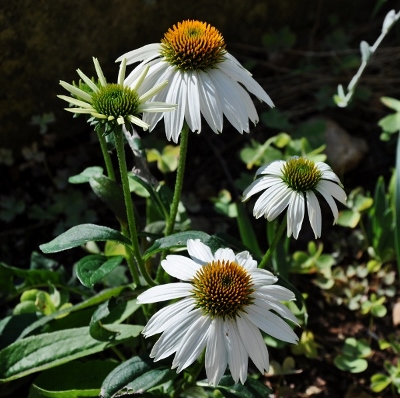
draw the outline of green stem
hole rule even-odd
[[[135,218],[132,199],[129,187],[128,173],[127,171],[124,144],[124,139],[122,131],[119,130],[114,132],[115,141],[122,186],[128,221],[128,229],[127,234],[128,234],[132,244],[132,251],[140,272],[146,281],[150,286],[154,286],[155,283],[147,272],[141,253],[139,243]],[[140,285],[139,276],[135,267],[132,261],[128,261],[130,271],[135,283],[139,286]]]
[[[261,261],[259,265],[259,268],[265,268],[265,267],[269,261],[272,254],[276,247],[282,235],[286,228],[286,214],[285,214],[279,227],[270,246]]]
[[[170,210],[170,214],[167,222],[165,236],[168,236],[172,234],[174,229],[175,221],[178,209],[182,189],[183,181],[185,166],[187,151],[188,144],[189,128],[185,121],[180,137],[180,149],[179,160],[176,177],[176,181],[175,185],[173,198]]]
[[[115,174],[110,154],[107,149],[107,143],[105,137],[100,130],[96,130],[99,141],[101,148],[105,164],[107,172],[107,175],[111,180],[116,181]]]

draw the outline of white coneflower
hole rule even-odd
[[[191,259],[180,255],[170,255],[160,264],[169,275],[183,281],[154,287],[138,296],[138,303],[151,303],[180,298],[184,298],[160,310],[150,320],[142,332],[146,337],[162,333],[149,355],[157,361],[176,353],[172,365],[179,372],[193,363],[205,349],[205,365],[207,377],[210,384],[217,385],[224,373],[228,364],[234,381],[244,383],[247,377],[248,361],[249,356],[258,369],[262,373],[269,369],[269,356],[260,329],[271,336],[290,343],[296,343],[298,338],[291,328],[280,316],[297,323],[295,316],[280,301],[294,300],[294,295],[289,289],[273,284],[278,280],[273,274],[265,270],[257,268],[257,263],[247,251],[236,254],[230,249],[218,249],[213,255],[210,248],[197,240],[187,240],[187,249]]]
[[[249,131],[249,119],[254,123],[259,122],[257,112],[247,90],[273,108],[272,100],[246,69],[231,55],[226,51],[224,39],[218,30],[206,23],[194,20],[186,20],[170,28],[160,43],[153,43],[127,53],[118,58],[117,62],[127,58],[127,64],[141,62],[125,81],[129,86],[146,67],[150,66],[148,83],[143,85],[143,90],[166,79],[171,82],[167,89],[157,94],[152,100],[157,101],[166,101],[178,104],[177,112],[167,114],[159,114],[147,115],[143,118],[150,126],[151,131],[159,120],[164,117],[167,139],[177,142],[185,120],[191,131],[201,133],[201,114],[215,133],[221,132],[223,127],[223,115],[240,133]]]
[[[306,205],[311,226],[316,238],[321,236],[322,219],[320,206],[315,193],[320,193],[330,206],[336,223],[338,216],[338,210],[333,197],[345,205],[346,195],[337,176],[328,165],[322,162],[316,162],[297,156],[286,161],[278,160],[258,169],[256,175],[262,175],[262,177],[254,181],[243,193],[243,201],[261,191],[265,191],[258,199],[254,206],[253,213],[256,218],[263,216],[269,221],[273,220],[287,208],[287,237],[292,235],[297,239],[303,222]]]
[[[144,94],[139,95],[138,91],[141,86],[146,80],[146,76],[148,72],[148,68],[144,68],[132,86],[128,86],[124,83],[126,67],[126,59],[121,64],[117,83],[107,83],[97,58],[93,58],[94,63],[98,78],[97,84],[78,69],[77,71],[83,82],[80,86],[80,88],[60,80],[60,85],[72,94],[73,97],[58,95],[58,97],[75,106],[65,110],[78,114],[87,114],[93,116],[90,120],[92,124],[96,124],[100,123],[105,125],[105,131],[111,131],[115,125],[121,125],[129,122],[147,130],[150,126],[141,119],[141,115],[150,112],[165,112],[175,110],[177,105],[160,102],[149,102],[148,100],[161,91],[168,83],[165,79],[156,85],[151,87],[147,85],[148,88]]]

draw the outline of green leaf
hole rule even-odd
[[[186,231],[171,235],[167,237],[161,238],[156,240],[150,248],[145,252],[143,256],[144,260],[148,258],[161,251],[173,248],[186,247],[187,239],[200,239],[201,242],[206,243],[210,239],[210,235],[200,231]]]
[[[355,228],[358,224],[360,220],[361,216],[361,215],[358,211],[348,210],[344,210],[339,213],[339,217],[337,223],[339,225],[346,227]]]
[[[222,377],[217,387],[215,387],[219,390],[223,397],[232,398],[232,397],[247,398],[260,398],[267,397],[271,394],[272,390],[267,387],[266,385],[255,379],[249,378],[248,377],[244,385],[234,382],[231,376],[226,375]],[[196,383],[199,385],[203,385],[204,384]]]
[[[374,374],[371,378],[371,388],[374,392],[378,393],[382,391],[387,387],[389,386],[391,382],[391,378],[390,377],[386,375],[381,373],[376,373],[378,374]]]
[[[51,333],[45,333],[19,340],[0,351],[0,382],[6,382],[23,377],[30,374],[57,366],[79,358],[103,351],[107,348],[120,343],[122,341],[137,336],[143,328],[141,326],[121,325],[113,325],[113,330],[119,332],[111,342],[100,342],[92,338],[89,333],[89,327],[76,328],[59,331]]]
[[[106,361],[94,360],[86,362],[73,361],[45,371],[40,374],[34,381],[31,388],[36,392],[38,397],[70,398],[95,397],[100,393],[101,383],[107,376],[119,363],[110,360]]]
[[[65,250],[82,245],[90,241],[107,241],[109,240],[118,242],[128,246],[130,245],[129,239],[124,236],[119,232],[108,227],[91,224],[82,224],[77,226],[73,227],[57,237],[50,242],[40,245],[40,249],[45,253],[52,253]]]
[[[115,336],[116,332],[109,329],[105,324],[118,324],[122,322],[135,312],[140,306],[135,300],[126,301],[121,299],[117,300],[113,298],[108,301],[100,305],[97,310],[93,313],[90,324],[90,335],[97,340],[102,341],[108,341]]]
[[[91,177],[96,176],[102,175],[103,171],[103,168],[98,166],[95,166],[87,168],[84,171],[77,175],[69,177],[68,182],[74,184],[78,184],[90,182],[89,181]]]
[[[360,358],[354,358],[343,355],[338,356],[334,358],[334,363],[336,367],[343,371],[347,371],[351,373],[360,373],[366,370],[368,366],[368,362],[364,359]]]
[[[166,204],[162,197],[161,192],[162,191],[161,186],[157,188],[157,190],[151,185],[136,175],[132,174],[129,174],[128,177],[138,183],[144,188],[146,189],[154,203],[157,205],[157,208],[162,216],[167,218],[169,215],[169,205],[166,205]]]
[[[65,316],[71,313],[83,310],[92,306],[97,305],[109,299],[114,296],[119,296],[123,290],[127,289],[128,286],[117,286],[119,287],[104,290],[99,293],[80,303],[68,308],[62,309],[48,316],[43,317],[34,322],[24,329],[24,331],[20,334],[18,338],[19,340],[25,337],[37,329],[45,325],[55,319],[60,317]]]
[[[380,99],[383,104],[392,109],[398,112],[400,112],[400,101],[396,99],[388,97],[381,97]]]
[[[122,224],[127,225],[127,218],[124,198],[121,186],[114,181],[107,177],[103,175],[94,175],[89,179],[89,183],[93,191],[111,210]]]
[[[15,293],[17,288],[20,290],[27,289],[33,286],[42,285],[47,285],[50,283],[56,285],[61,283],[62,278],[60,273],[42,269],[32,269],[28,270],[10,266],[0,262],[0,298]]]
[[[100,395],[101,398],[110,398],[119,392],[126,392],[130,394],[143,393],[149,389],[173,379],[176,377],[176,372],[159,365],[155,365],[151,360],[136,356],[121,364],[121,365],[116,368],[107,376],[102,385]]]
[[[77,264],[76,269],[77,277],[84,286],[91,288],[98,282],[117,267],[123,261],[123,256],[117,256],[107,259],[107,257],[100,255],[91,255],[83,257]]]
[[[235,203],[238,215],[237,220],[238,227],[241,239],[244,245],[248,248],[250,252],[256,256],[261,258],[263,254],[258,244],[258,240],[247,212],[245,207],[241,201],[236,201]]]
[[[400,135],[397,139],[396,160],[396,164],[394,180],[394,213],[395,225],[394,232],[394,236],[395,248],[397,260],[398,273],[400,274]]]
[[[394,113],[386,116],[379,121],[378,124],[383,130],[384,131],[388,133],[395,133],[399,131],[400,129],[400,112],[396,113]]]

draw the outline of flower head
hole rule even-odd
[[[200,355],[205,347],[205,365],[207,377],[210,384],[217,386],[228,364],[234,381],[245,383],[247,376],[248,358],[250,357],[261,373],[269,369],[269,357],[260,329],[274,337],[294,344],[299,340],[291,328],[280,316],[297,323],[295,316],[280,301],[294,300],[294,295],[289,289],[273,284],[278,280],[271,272],[257,268],[256,262],[247,251],[236,254],[230,249],[218,249],[213,255],[210,248],[198,240],[187,240],[187,247],[190,258],[178,255],[169,255],[161,264],[165,271],[172,276],[183,281],[154,287],[138,296],[138,303],[151,303],[180,298],[184,298],[159,310],[150,320],[142,332],[146,337],[162,333],[149,355],[156,361],[175,353],[172,365],[179,372],[193,363]]]
[[[126,57],[128,65],[142,61],[127,78],[125,83],[129,85],[146,66],[150,66],[148,84],[156,84],[168,78],[171,83],[166,90],[157,94],[152,100],[157,101],[163,100],[179,104],[176,112],[169,114],[159,114],[147,115],[143,118],[150,126],[151,131],[163,116],[168,140],[177,142],[185,120],[192,131],[201,132],[201,114],[215,133],[221,132],[223,127],[223,115],[240,133],[249,131],[249,119],[254,123],[258,123],[258,114],[247,90],[273,108],[272,100],[246,69],[231,55],[226,51],[224,39],[218,30],[206,23],[193,20],[186,20],[171,27],[159,43],[150,44],[122,55],[117,61],[121,61]],[[143,84],[143,89],[147,89],[147,85]]]
[[[126,60],[123,60],[121,64],[117,83],[107,83],[97,58],[93,58],[94,63],[98,78],[98,84],[88,78],[83,72],[78,69],[77,71],[82,80],[78,87],[60,80],[60,85],[72,94],[73,97],[59,95],[58,97],[74,105],[74,107],[65,109],[76,114],[88,114],[92,116],[89,120],[95,125],[100,124],[105,125],[105,132],[111,132],[115,126],[124,124],[130,122],[147,130],[150,126],[140,118],[141,114],[147,112],[164,112],[176,109],[176,105],[159,102],[149,102],[148,100],[159,92],[167,85],[168,81],[162,81],[154,87],[150,88],[143,95],[139,95],[138,90],[144,81],[148,72],[148,68],[144,68],[140,76],[137,78],[132,86],[128,86],[124,84],[126,65]]]
[[[287,237],[292,235],[297,239],[303,222],[306,205],[311,226],[316,238],[321,236],[322,219],[320,206],[315,193],[320,193],[328,203],[333,213],[335,225],[338,217],[338,210],[333,197],[345,205],[346,195],[341,186],[340,180],[328,165],[322,162],[316,162],[297,156],[285,161],[275,161],[258,169],[256,175],[262,174],[264,176],[254,181],[243,193],[243,202],[258,192],[265,190],[255,203],[253,211],[254,216],[258,218],[264,215],[269,221],[273,220],[288,207],[287,218]]]

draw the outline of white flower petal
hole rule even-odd
[[[280,340],[285,341],[291,343],[297,343],[298,339],[297,335],[293,331],[287,323],[283,319],[269,311],[265,311],[265,309],[257,306],[253,304],[247,307],[246,308],[246,314],[244,315],[248,320],[248,322],[254,325],[258,328],[262,330],[266,333]]]
[[[307,191],[306,193],[307,209],[309,217],[310,224],[314,233],[316,239],[321,236],[322,220],[321,211],[319,203],[315,195],[312,191]]]
[[[261,334],[259,330],[249,319],[245,313],[242,313],[240,317],[238,316],[236,317],[236,321],[238,328],[239,334],[242,342],[249,356],[252,360],[254,364],[257,368],[262,374],[269,369],[269,355]]]
[[[193,260],[183,256],[179,255],[168,255],[161,263],[162,268],[170,275],[180,280],[187,281],[192,280],[197,271],[202,267]]]
[[[217,386],[226,369],[228,361],[228,356],[225,345],[224,322],[223,320],[217,317],[212,320],[209,330],[208,340],[206,349],[205,362],[206,373],[209,383],[214,386]]]
[[[196,320],[200,319],[200,310],[193,310],[180,318],[180,322],[175,324],[164,332],[154,345],[150,355],[156,361],[163,359],[169,356],[180,349],[181,345],[184,343],[184,337],[187,333],[187,332]]]
[[[282,169],[286,162],[281,160],[277,160],[270,163],[268,165],[262,166],[256,171],[256,175],[263,174],[267,174],[273,176],[280,177],[284,176],[283,175]]]
[[[235,255],[232,249],[228,248],[220,248],[215,252],[214,257],[215,260],[221,260],[219,261],[225,260],[225,262],[229,261],[230,262],[234,262],[235,260]]]
[[[192,240],[194,239],[189,239],[187,242],[187,249],[189,254],[193,261],[194,261],[198,264],[203,265],[211,262],[215,259],[212,253],[210,248],[204,244],[198,239]]]
[[[292,191],[291,197],[289,203],[287,215],[287,235],[289,238],[293,232],[293,238],[297,239],[301,228],[304,217],[305,209],[305,202],[304,195],[296,191]]]
[[[142,332],[145,337],[153,336],[152,335],[164,332],[167,329],[176,324],[180,324],[181,317],[185,317],[187,313],[194,309],[196,303],[192,297],[189,297],[164,307],[151,317]]]
[[[282,179],[278,177],[274,177],[266,176],[268,177],[263,177],[254,181],[247,187],[243,193],[243,197],[242,201],[246,201],[247,200],[253,195],[272,186],[276,184],[280,184],[282,183]]]
[[[138,49],[128,52],[117,58],[116,63],[121,61],[126,57],[128,65],[146,59],[147,62],[152,59],[159,56],[159,52],[161,48],[160,43],[153,43],[144,46]]]
[[[321,180],[318,184],[318,188],[323,189],[329,194],[339,201],[344,204],[346,204],[346,199],[347,199],[345,191],[339,186],[338,185],[334,183],[329,181]]]
[[[189,296],[191,293],[193,288],[190,283],[179,282],[181,283],[174,283],[156,286],[149,289],[144,292],[137,297],[137,303],[141,304],[152,303],[174,299]]]
[[[237,325],[236,323],[229,319],[226,319],[224,326],[224,333],[226,336],[226,347],[228,355],[228,363],[233,379],[236,383],[240,380],[241,383],[244,384],[247,378],[248,360],[248,355],[246,350],[241,340]]]
[[[257,261],[254,260],[248,251],[244,251],[237,254],[236,254],[235,258],[236,262],[249,271],[254,270],[257,268]]]
[[[215,88],[212,83],[208,75],[204,72],[198,70],[197,74],[199,86],[199,92],[200,106],[201,112],[207,122],[211,128],[216,134],[222,131],[223,121],[223,112],[219,97],[216,92]]]
[[[204,316],[198,316],[186,333],[182,340],[182,343],[177,351],[172,364],[172,368],[177,368],[177,372],[179,372],[192,364],[200,355],[206,346],[206,345],[209,340],[211,318]]]

